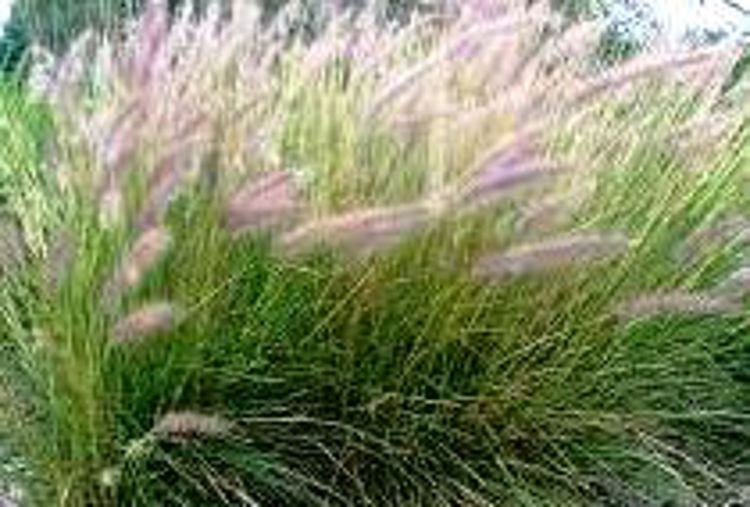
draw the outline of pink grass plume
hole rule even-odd
[[[488,278],[523,275],[571,265],[587,263],[608,259],[614,256],[625,254],[628,250],[629,244],[627,237],[620,233],[602,232],[593,233],[589,232],[564,235],[538,242],[521,245],[500,253],[488,255],[480,259],[474,268],[474,274],[481,278]]]
[[[134,244],[122,258],[117,269],[114,274],[105,284],[103,290],[104,305],[111,310],[114,303],[127,290],[140,284],[147,272],[155,266],[172,246],[172,234],[167,230],[160,227],[154,227],[141,234]]]
[[[361,209],[324,219],[312,221],[288,233],[281,238],[281,245],[286,253],[295,253],[317,244],[324,243],[348,248],[364,253],[391,246],[416,229],[426,225],[432,217],[428,205],[420,203],[396,206]]]
[[[292,183],[292,175],[285,171],[273,171],[254,178],[246,184],[230,198],[226,208],[225,221],[230,232],[234,235],[275,226],[285,222],[297,214],[301,207],[295,195],[296,193]]]
[[[116,323],[113,329],[113,341],[117,344],[138,342],[153,335],[171,330],[179,323],[184,313],[180,308],[168,302],[155,302],[139,308]]]
[[[622,319],[628,320],[652,318],[661,315],[719,315],[733,313],[741,309],[741,305],[730,298],[708,293],[690,293],[682,291],[648,294],[636,297],[615,307],[614,313]]]

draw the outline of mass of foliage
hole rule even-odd
[[[53,60],[55,72],[45,81],[13,82],[0,87],[0,500],[33,506],[186,505],[454,506],[742,505],[750,496],[750,83],[740,77],[725,87],[741,49],[726,45],[674,53],[643,52],[602,69],[596,46],[606,26],[569,20],[547,4],[510,0],[462,0],[439,12],[419,11],[399,25],[384,23],[381,3],[363,3],[357,16],[331,2],[314,38],[297,29],[309,20],[305,2],[291,2],[269,19],[262,9],[238,0],[228,14],[220,2],[174,12],[158,0],[147,3],[128,28],[84,32]]]

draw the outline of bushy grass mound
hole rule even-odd
[[[0,239],[0,438],[1,474],[28,505],[718,505],[742,499],[750,485],[750,343],[747,300],[750,278],[745,258],[750,240],[750,150],[740,86],[729,95],[720,92],[731,49],[672,55],[649,54],[599,75],[589,56],[597,27],[566,29],[541,7],[528,11],[499,3],[490,9],[415,20],[396,32],[365,13],[353,20],[332,15],[328,29],[312,43],[281,38],[295,17],[291,7],[267,28],[250,12],[170,20],[155,2],[126,42],[87,35],[56,68],[41,95],[52,111],[49,132],[36,121],[38,108],[13,114],[15,99],[4,93],[2,135],[19,141],[2,155],[3,235]]]

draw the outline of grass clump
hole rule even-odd
[[[216,13],[172,19],[154,2],[126,42],[83,39],[62,62],[46,94],[55,122],[53,157],[34,148],[5,158],[23,169],[8,171],[7,196],[40,195],[40,200],[10,199],[3,204],[10,228],[19,231],[13,263],[3,262],[0,292],[0,441],[16,465],[1,469],[29,505],[701,505],[737,500],[750,482],[749,353],[744,257],[748,244],[748,141],[739,97],[716,94],[728,57],[724,51],[643,57],[598,76],[586,65],[591,27],[560,33],[550,12],[498,9],[495,19],[465,9],[454,18],[417,18],[401,31],[391,33],[366,12],[354,20],[335,18],[318,40],[302,43],[279,38],[285,18],[263,29],[257,14],[236,9],[230,21]],[[694,154],[705,124],[716,126],[718,141]],[[16,122],[13,132],[33,139],[37,127]]]

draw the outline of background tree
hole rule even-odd
[[[0,72],[4,75],[10,74],[18,67],[29,44],[29,39],[30,33],[24,19],[20,15],[20,11],[14,9],[10,18],[5,26],[3,36],[0,40]]]

